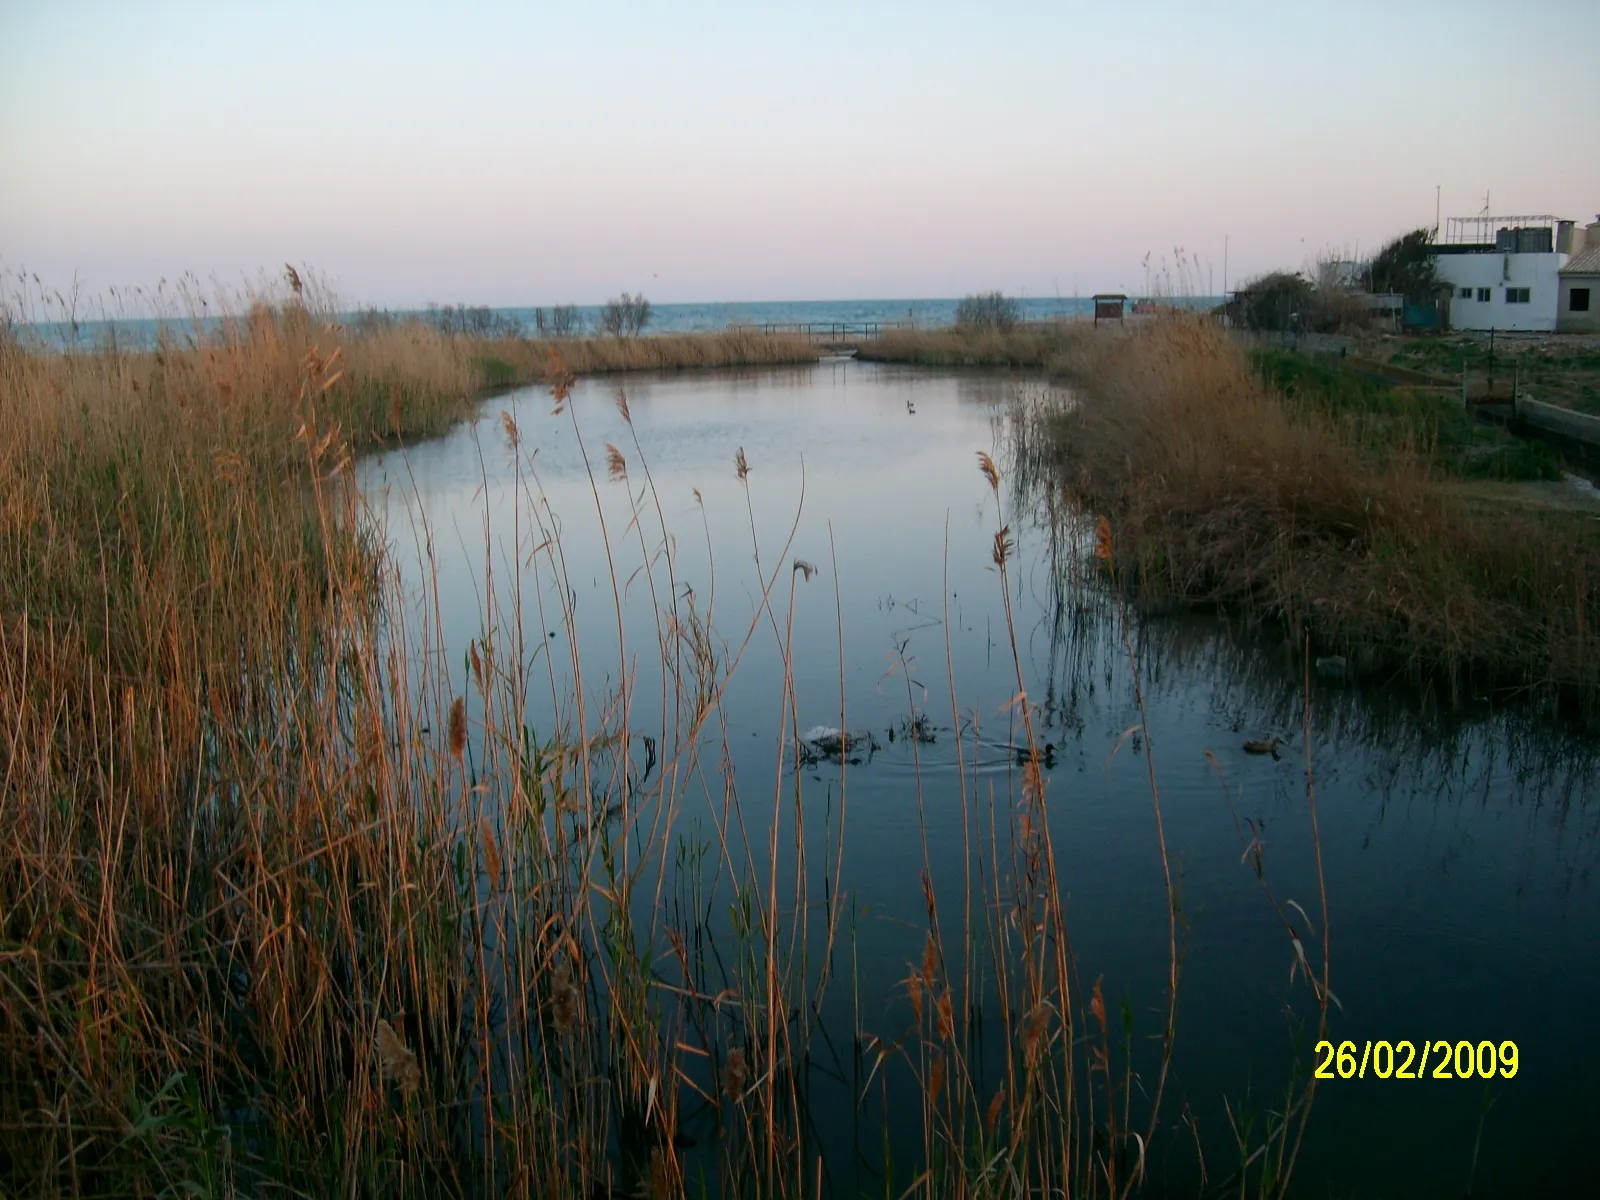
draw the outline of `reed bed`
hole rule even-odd
[[[1392,439],[1376,447],[1364,426],[1318,404],[1292,401],[1267,382],[1215,326],[1200,320],[1172,319],[1147,327],[1130,338],[1083,343],[1064,366],[1077,386],[1071,399],[1035,405],[1028,444],[1032,470],[1058,478],[1076,501],[1112,518],[1128,579],[1150,603],[1177,599],[1240,605],[1310,632],[1324,655],[1344,657],[1353,670],[1391,669],[1444,680],[1452,690],[1503,684],[1573,698],[1590,711],[1600,697],[1600,535],[1593,520],[1580,514],[1469,510],[1451,491],[1435,445],[1403,436],[1410,422],[1391,422]]]
[[[1087,322],[1066,320],[1023,323],[1007,326],[956,326],[934,329],[895,329],[860,345],[856,356],[864,360],[946,367],[1040,368],[1055,374],[1064,369],[1083,340],[1098,335],[1093,325]],[[1118,336],[1109,328],[1097,332],[1104,337]]]
[[[483,366],[489,383],[523,383],[547,381],[551,352],[557,353],[566,370],[582,375],[636,371],[802,364],[815,362],[820,355],[814,343],[802,333],[766,333],[751,327],[735,327],[716,332],[625,337],[612,336],[548,339],[482,339],[469,342],[469,353]]]
[[[553,662],[545,629],[580,621],[555,522],[539,487],[533,432],[506,418],[489,435],[516,465],[515,577],[485,579],[481,633],[466,648],[442,645],[436,580],[402,576],[352,479],[352,456],[369,443],[403,454],[408,437],[450,424],[471,404],[474,349],[409,327],[350,342],[297,293],[258,301],[214,339],[130,357],[109,349],[55,356],[0,344],[0,424],[18,434],[0,447],[0,1172],[20,1195],[796,1196],[834,1194],[806,1112],[812,1073],[844,1057],[862,1113],[919,1112],[921,1153],[883,1167],[883,1191],[898,1197],[1129,1196],[1148,1179],[1147,1156],[1172,1152],[1165,1098],[1182,953],[1177,896],[1165,845],[1151,849],[1172,918],[1164,1027],[1149,1051],[1109,1020],[1101,987],[1075,978],[1046,790],[1015,630],[1006,624],[1018,693],[1004,718],[1030,755],[1013,795],[962,786],[970,865],[960,881],[925,876],[899,1027],[824,1029],[827,996],[850,980],[853,912],[840,871],[849,805],[806,831],[793,683],[786,673],[773,732],[786,765],[768,789],[735,780],[726,722],[728,689],[748,645],[770,635],[793,661],[793,615],[816,569],[752,534],[755,614],[731,628],[681,583],[643,446],[585,446],[610,571],[616,660]],[[1277,1196],[1288,1186],[1311,1096],[1291,1086],[1277,1120],[1240,1148],[1239,1191]],[[995,511],[993,562],[1004,590],[1014,549],[999,468],[979,457]],[[644,647],[625,638],[623,590],[647,592],[656,621]],[[582,441],[566,366],[546,361],[555,414]],[[1300,957],[1326,1024],[1327,961],[1307,936]],[[606,525],[600,489],[627,488],[631,519]]]

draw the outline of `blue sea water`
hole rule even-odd
[[[931,328],[954,324],[957,298],[915,299],[768,301],[654,304],[645,335],[717,331],[743,325],[910,323]],[[164,331],[180,345],[208,338],[220,328],[219,318],[173,316],[33,323],[23,327],[25,334],[41,345],[62,349],[88,349],[113,344],[132,350],[153,349]],[[1019,297],[1023,320],[1036,321],[1092,316],[1091,297]],[[533,337],[537,330],[536,307],[501,307],[488,309],[494,316]],[[583,331],[594,331],[601,310],[600,306],[576,306]],[[1188,307],[1208,307],[1220,302],[1220,298],[1189,297],[1166,301]],[[434,310],[383,310],[385,316],[402,320],[411,317],[428,319]],[[360,310],[341,314],[341,320],[354,324],[363,314]]]

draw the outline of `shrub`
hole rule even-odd
[[[506,339],[521,337],[523,330],[520,322],[496,312],[486,306],[469,307],[464,305],[447,306],[429,305],[428,320],[440,332],[448,336],[467,336],[487,338]]]
[[[576,305],[555,305],[550,311],[547,319],[543,309],[535,310],[539,333],[543,336],[560,337],[580,336],[583,331],[584,321],[581,313]]]
[[[1371,291],[1378,293],[1397,293],[1416,303],[1435,299],[1438,285],[1431,229],[1419,228],[1389,242],[1374,258],[1370,270]]]
[[[998,291],[965,296],[957,305],[955,321],[958,326],[968,327],[1008,329],[1020,323],[1022,318],[1020,303]]]
[[[602,310],[599,321],[600,330],[604,333],[618,337],[628,337],[637,336],[649,322],[652,311],[651,303],[642,293],[637,295],[625,292],[619,297],[608,300]]]
[[[1304,319],[1315,305],[1316,291],[1310,282],[1297,274],[1284,271],[1275,271],[1249,282],[1236,293],[1232,305],[1234,322],[1246,329],[1261,331],[1285,331],[1304,326]]]
[[[1117,530],[1117,570],[1157,605],[1176,598],[1233,606],[1307,630],[1316,642],[1416,676],[1435,673],[1457,686],[1475,682],[1551,688],[1590,706],[1600,703],[1600,664],[1592,632],[1600,626],[1600,543],[1587,516],[1516,508],[1507,496],[1491,498],[1482,512],[1462,501],[1457,480],[1537,477],[1544,469],[1538,457],[1509,442],[1473,441],[1476,429],[1442,400],[1414,396],[1277,355],[1267,357],[1268,379],[1214,327],[1197,321],[1160,322],[1131,338],[1087,341],[1072,403],[1043,408],[1029,436],[1079,506],[1108,516]],[[1292,378],[1293,396],[1279,389]]]

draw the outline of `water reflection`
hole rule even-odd
[[[538,391],[493,401],[479,426],[366,467],[365,481],[420,598],[437,596],[435,652],[460,681],[469,643],[486,635],[486,605],[535,629],[551,696],[526,696],[526,721],[544,731],[566,719],[559,701],[581,659],[597,707],[621,677],[633,679],[637,730],[669,722],[654,646],[662,595],[690,595],[741,650],[698,805],[674,808],[660,891],[695,920],[705,995],[736,977],[715,961],[739,872],[688,880],[676,865],[716,841],[708,830],[731,795],[743,798],[731,860],[761,860],[775,820],[787,840],[779,882],[787,912],[822,911],[843,889],[852,913],[849,935],[831,942],[810,925],[795,945],[849,981],[828,991],[807,1046],[804,1125],[833,1195],[882,1190],[891,1159],[902,1190],[923,1147],[915,1078],[898,1062],[876,1069],[858,1053],[863,1033],[889,1039],[912,1020],[906,976],[923,953],[929,886],[941,916],[959,927],[973,878],[1003,897],[1024,774],[1008,620],[1015,625],[1025,684],[1047,745],[1046,796],[1079,979],[1128,1004],[1137,1094],[1147,1094],[1165,992],[1167,919],[1149,783],[1151,764],[1179,877],[1185,940],[1173,1079],[1150,1164],[1159,1188],[1188,1193],[1237,1166],[1231,1127],[1244,1105],[1265,1112],[1309,1054],[1305,982],[1290,983],[1291,947],[1255,876],[1321,924],[1306,784],[1314,783],[1327,888],[1335,1038],[1517,1040],[1523,1065],[1517,1079],[1482,1085],[1334,1080],[1322,1085],[1296,1175],[1301,1192],[1436,1191],[1560,1191],[1581,1177],[1590,1120],[1582,1095],[1600,1065],[1589,1017],[1600,1000],[1596,744],[1511,707],[1441,712],[1399,689],[1313,678],[1308,687],[1299,649],[1213,616],[1127,619],[1087,568],[1087,537],[1017,470],[1002,515],[975,468],[975,451],[1026,456],[1011,409],[1026,380],[834,362],[807,368],[626,379],[633,429],[616,412],[613,381],[582,381],[572,397],[584,444]],[[639,530],[638,483],[595,486],[588,467],[612,443],[638,474],[637,433],[671,548],[671,580]],[[988,1007],[970,1054],[991,1089],[1013,1048],[997,1036],[1000,999],[976,963],[972,1008]],[[872,732],[870,752],[797,755],[793,736],[815,725]],[[768,613],[759,583],[789,556],[822,569]],[[527,485],[492,421],[503,407],[523,431],[536,479]],[[1005,591],[991,557],[1002,520],[1017,544]],[[565,574],[541,574],[533,547],[559,533]],[[715,1170],[713,1110],[690,1104]],[[1244,754],[1244,739],[1277,736],[1281,759]],[[619,623],[633,656],[618,655]]]

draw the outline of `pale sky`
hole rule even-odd
[[[660,302],[939,297],[992,288],[1031,295],[1145,288],[1145,268],[1182,248],[1201,263],[1193,291],[1221,290],[1226,237],[1230,281],[1276,266],[1298,268],[1327,247],[1353,251],[1434,219],[1436,184],[1447,216],[1479,212],[1552,213],[1588,222],[1600,211],[1600,11],[1597,0],[1174,3],[1134,0],[1022,3],[600,3],[244,3],[221,0],[0,0],[0,270],[25,268],[58,285],[77,276],[89,293],[193,273],[235,283],[291,261],[315,266],[352,302],[591,303],[627,288]]]

